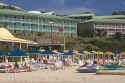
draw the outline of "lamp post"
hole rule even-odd
[[[65,30],[64,21],[60,30],[59,28],[59,32],[61,32],[63,37],[63,44],[64,48],[63,46],[64,50],[66,49],[65,42],[66,38],[65,37],[65,31],[64,33]]]
[[[64,29],[65,29],[63,24],[63,29],[64,41],[64,51],[66,49],[65,42],[65,34]]]
[[[50,31],[51,29],[50,34],[50,42],[52,46],[52,32],[53,28],[52,30],[54,22],[49,22],[50,25],[51,23],[50,28],[51,28]],[[51,49],[53,47],[50,47],[50,51]]]

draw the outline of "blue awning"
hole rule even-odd
[[[27,54],[22,50],[17,49],[12,51],[7,55],[10,56],[27,56]]]

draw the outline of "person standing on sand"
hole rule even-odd
[[[14,68],[15,72],[18,72],[19,66],[20,65],[16,62],[15,61]]]

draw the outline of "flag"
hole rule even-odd
[[[63,32],[64,30],[63,26],[62,28],[61,26],[58,30],[58,32]]]

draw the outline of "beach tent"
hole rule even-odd
[[[0,57],[2,57],[2,61],[5,61],[6,59],[6,55],[2,52],[0,50]]]
[[[7,55],[10,56],[27,56],[27,54],[22,50],[17,49],[12,51]]]
[[[34,44],[39,44],[33,41],[23,39],[19,38],[18,38],[14,36],[5,28],[1,27],[0,30],[0,41],[9,42],[14,42],[21,43]]]
[[[10,57],[20,57],[21,59],[21,64],[22,62],[22,57],[26,57],[28,55],[22,50],[17,49],[12,51],[7,55]]]
[[[0,56],[4,56],[6,55],[2,52],[0,52]]]

